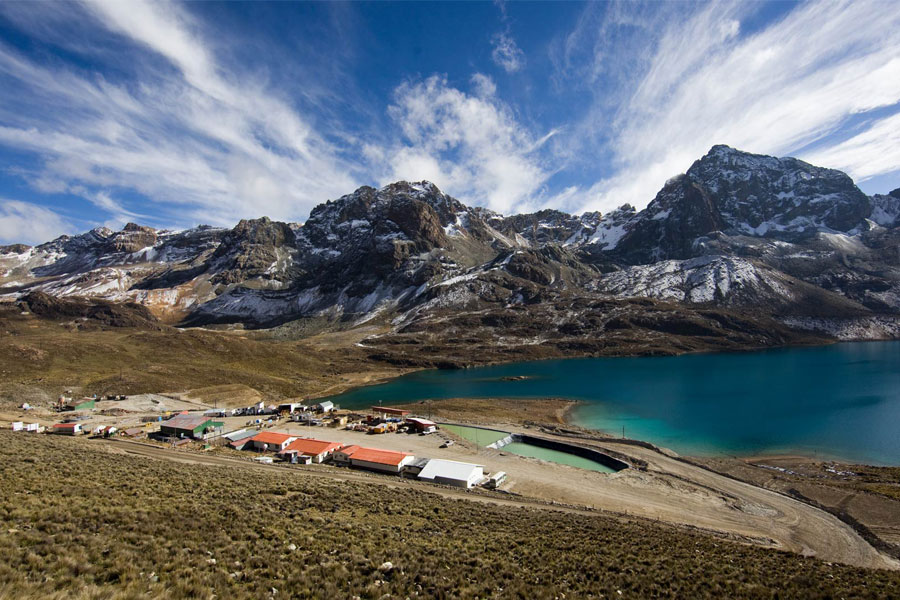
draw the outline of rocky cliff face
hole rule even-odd
[[[258,327],[311,318],[341,329],[376,320],[390,328],[406,348],[413,331],[439,337],[441,321],[468,322],[462,315],[491,314],[482,326],[502,338],[506,322],[528,331],[553,328],[567,347],[598,347],[587,343],[592,331],[611,331],[626,322],[601,318],[598,307],[628,302],[628,332],[651,323],[661,332],[666,307],[729,311],[725,339],[762,317],[798,326],[830,319],[852,319],[855,325],[840,331],[893,331],[892,327],[857,325],[869,318],[891,323],[900,313],[900,190],[868,198],[842,173],[792,159],[754,155],[718,145],[683,174],[672,178],[643,211],[626,206],[606,214],[592,213],[576,216],[553,210],[509,217],[466,205],[427,182],[398,182],[379,189],[367,187],[314,208],[305,224],[280,223],[264,218],[242,221],[231,230],[204,227],[178,232],[160,231],[132,224],[117,232],[101,228],[34,247],[18,245],[0,248],[0,294],[10,300],[38,290],[55,297],[80,296],[141,304],[167,322],[190,325],[218,322]],[[529,315],[534,318],[534,329],[523,326]]]
[[[703,248],[696,245],[699,239],[715,233],[790,241],[802,240],[821,232],[853,234],[869,228],[866,220],[872,217],[893,225],[898,209],[893,197],[883,196],[869,198],[859,190],[847,175],[839,171],[817,167],[796,159],[754,155],[724,146],[714,146],[707,155],[694,163],[686,173],[669,181],[647,208],[618,225],[621,235],[600,249],[614,252],[619,260],[633,265],[668,259],[684,259],[703,254]]]

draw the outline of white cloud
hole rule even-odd
[[[854,165],[847,155],[851,148],[829,155],[830,137],[849,116],[900,102],[900,3],[824,2],[799,5],[778,22],[742,37],[740,22],[758,7],[754,4],[711,3],[686,19],[675,19],[668,13],[663,21],[640,15],[627,23],[646,37],[648,53],[634,60],[638,75],[625,82],[625,95],[612,107],[600,96],[582,126],[591,142],[603,139],[614,152],[614,174],[596,183],[586,195],[585,208],[607,210],[627,202],[640,207],[646,205],[669,177],[684,171],[713,145],[721,142],[749,151],[780,155],[793,154],[806,147],[816,150],[801,153],[800,158],[843,162],[849,167]],[[875,121],[871,135],[857,138],[852,148],[860,157],[874,155],[884,143],[875,135],[891,127],[886,121]],[[608,45],[596,46],[588,70],[599,71],[617,58]],[[887,159],[856,168],[857,175],[870,176],[897,168]],[[584,45],[589,36],[581,30],[568,41]],[[575,49],[569,46],[564,56],[574,62]],[[570,63],[563,61],[567,77],[573,74]],[[593,85],[600,86],[603,78],[598,76]]]
[[[395,90],[395,102],[389,109],[389,114],[399,127],[404,139],[386,155],[387,169],[385,181],[430,179],[440,187],[472,204],[482,205],[503,212],[523,209],[533,204],[549,174],[545,169],[537,152],[545,138],[535,140],[526,128],[519,124],[510,110],[493,95],[492,83],[482,75],[472,78],[478,94],[473,96],[449,86],[445,78],[433,76],[421,82],[403,84]]]
[[[495,63],[509,73],[515,72],[521,70],[525,65],[525,57],[524,53],[518,46],[512,36],[504,32],[498,32],[491,38],[492,52],[492,58]]]
[[[485,98],[495,96],[497,90],[496,85],[490,77],[481,73],[476,73],[471,77],[471,81],[475,93],[478,97]]]
[[[179,5],[141,2],[104,2],[88,4],[82,17],[86,27],[102,27],[117,34],[121,52],[130,58],[137,83],[115,83],[50,63],[39,64],[0,44],[0,75],[17,83],[0,88],[0,144],[35,153],[42,159],[42,168],[25,176],[38,190],[80,188],[88,191],[82,195],[118,220],[132,214],[108,195],[118,189],[138,191],[154,202],[156,216],[186,224],[205,222],[232,224],[236,219],[264,214],[279,219],[302,219],[314,205],[352,190],[358,183],[359,166],[343,158],[344,149],[322,136],[297,107],[271,90],[267,83],[230,65],[221,64],[214,48],[203,38],[201,29]]]
[[[878,175],[900,171],[900,112],[892,116],[881,119],[864,131],[840,143],[809,154],[805,154],[803,158],[815,164],[845,171],[857,181],[864,181]]]
[[[51,210],[25,202],[0,198],[0,243],[12,244],[17,243],[36,244],[45,242],[65,233],[71,233],[73,226]]]

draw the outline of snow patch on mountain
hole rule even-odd
[[[603,276],[596,285],[597,291],[620,297],[645,297],[694,304],[703,304],[717,302],[728,305],[742,303],[748,299],[776,295],[783,299],[791,299],[792,293],[779,277],[773,272],[742,258],[715,256],[704,256],[688,260],[668,260],[649,265],[634,266]]]
[[[780,319],[784,324],[797,329],[822,333],[842,341],[869,340],[881,340],[900,339],[900,317],[894,316],[881,315],[877,316],[852,318],[830,318],[794,317]]]

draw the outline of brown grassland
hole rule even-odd
[[[181,464],[113,453],[99,443],[87,440],[0,431],[0,598],[353,598],[474,597],[545,598],[601,597],[892,598],[900,594],[900,574],[835,565],[791,554],[738,544],[648,521],[499,506],[444,498],[427,492],[354,482],[333,481],[289,470]]]
[[[324,334],[299,340],[276,338],[268,332],[222,332],[197,329],[181,330],[166,326],[155,328],[108,328],[88,322],[52,321],[19,314],[11,305],[0,305],[0,404],[46,403],[66,389],[85,394],[131,394],[176,392],[225,384],[241,384],[259,391],[268,400],[333,393],[380,378],[400,375],[402,369],[369,360],[365,351],[355,346],[346,333]],[[361,330],[351,335],[364,336],[369,330]]]

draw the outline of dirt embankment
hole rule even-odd
[[[499,424],[508,423],[514,424],[537,423],[565,423],[567,414],[578,402],[560,398],[454,398],[422,401],[414,403],[396,405],[397,407],[440,420],[451,422],[483,423],[488,422]]]

